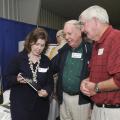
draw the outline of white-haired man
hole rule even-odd
[[[60,120],[89,120],[90,114],[90,102],[88,98],[89,97],[87,97],[81,93],[79,88],[82,80],[88,77],[89,73],[88,66],[88,62],[90,58],[91,54],[91,44],[86,42],[82,40],[81,33],[81,26],[77,20],[69,20],[71,21],[67,21],[64,26],[64,30],[65,38],[67,42],[58,52],[57,56],[54,57],[52,61],[54,67],[53,71],[57,71],[58,73],[57,93],[59,104],[60,102]]]
[[[88,37],[89,38],[95,41],[93,48],[92,57],[90,63],[90,74],[88,78],[82,81],[81,87],[80,88],[82,92],[86,95],[91,97],[95,104],[94,106],[91,120],[120,120],[120,31],[115,29],[110,25],[109,24],[109,18],[106,10],[99,6],[95,5],[90,7],[83,11],[80,15],[79,20],[82,26],[82,31],[86,33]]]

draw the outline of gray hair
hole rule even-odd
[[[65,23],[64,25],[68,24],[72,24],[73,25],[77,28],[81,30],[82,27],[79,21],[77,20],[70,20],[66,22]]]
[[[79,20],[81,16],[85,17],[85,19],[89,20],[93,18],[94,17],[101,21],[102,23],[106,23],[109,24],[109,17],[107,11],[103,8],[97,5],[93,5],[95,6],[92,6],[83,11],[80,15],[79,18]]]

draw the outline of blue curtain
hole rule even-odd
[[[27,34],[31,31],[37,26],[29,24],[28,24],[20,22],[12,21],[14,20],[9,20],[1,18],[0,19],[0,64],[2,69],[2,73],[3,79],[4,88],[6,87],[6,83],[4,83],[4,75],[6,70],[5,69],[10,60],[13,56],[18,53],[18,42],[24,40]],[[55,38],[57,30],[55,30],[48,28],[42,27],[45,28],[47,30],[49,39],[49,43],[56,43],[56,36]]]

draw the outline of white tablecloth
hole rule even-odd
[[[48,119],[49,120],[56,120],[56,119],[59,115],[59,107],[58,102],[54,99],[52,99],[50,106],[49,114]]]

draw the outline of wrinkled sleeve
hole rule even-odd
[[[45,91],[46,89],[49,95],[50,96],[53,91],[54,86],[54,82],[52,72],[51,65],[51,61],[49,64],[49,69],[47,73],[48,73],[47,79],[47,83],[45,87],[44,86]]]
[[[56,56],[51,59],[51,67],[53,74],[55,74],[59,72],[60,59],[60,55],[59,52]]]
[[[119,88],[120,86],[120,73],[116,73],[113,78],[115,82],[115,83]]]
[[[120,37],[118,38],[117,39],[113,41],[112,46],[110,52],[110,54],[108,60],[108,69],[107,67],[109,74],[113,76],[114,80],[118,87],[119,86],[120,88]]]

